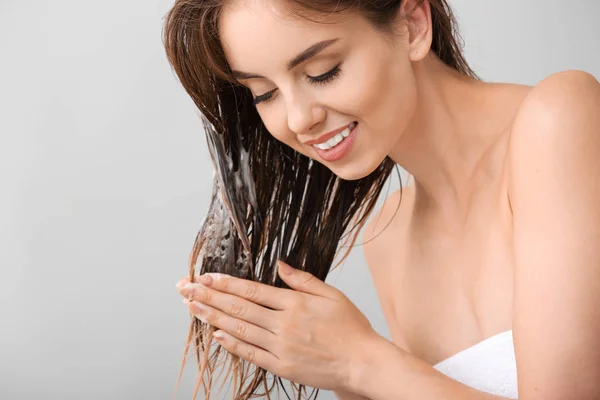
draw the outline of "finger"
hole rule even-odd
[[[270,331],[274,332],[277,317],[274,311],[234,295],[218,291],[198,283],[187,283],[180,289],[180,293],[187,299],[194,300],[213,307],[235,318],[246,321]]]
[[[190,301],[184,298],[184,302],[188,307],[194,316],[203,322],[214,326],[247,343],[261,348],[267,351],[272,351],[276,336],[271,332],[248,322],[237,319],[226,314],[221,311],[209,306],[196,301]]]
[[[277,374],[277,367],[279,359],[274,354],[259,348],[240,340],[226,332],[222,331],[216,331],[213,335],[219,344],[231,353],[272,373]]]
[[[333,298],[337,295],[337,290],[308,272],[296,269],[292,267],[288,264],[278,259],[278,272],[281,279],[293,289],[302,292],[322,297]]]
[[[254,303],[276,310],[283,310],[289,308],[294,292],[288,289],[278,288],[261,283],[234,277],[225,274],[209,273],[201,276],[200,281],[206,285],[216,290],[234,295],[242,298]]]
[[[184,285],[190,282],[190,281],[189,277],[184,277],[177,282],[176,287],[178,289],[179,289]]]

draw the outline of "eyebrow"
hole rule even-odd
[[[340,40],[340,38],[333,38],[335,39],[326,40],[318,42],[312,45],[306,49],[296,56],[285,65],[288,71],[292,69],[298,65],[306,61],[315,56],[323,50],[332,44]],[[234,78],[239,79],[265,78],[266,77],[257,74],[234,70],[232,70],[231,73]]]

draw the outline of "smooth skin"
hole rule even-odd
[[[275,1],[238,1],[226,8],[221,21],[221,38],[232,69],[262,76],[239,80],[260,100],[256,106],[270,133],[280,141],[325,165],[343,179],[358,179],[370,173],[388,155],[413,176],[415,183],[404,189],[399,213],[394,214],[400,195],[393,193],[364,229],[364,253],[393,339],[389,341],[374,331],[367,319],[339,290],[298,269],[284,275],[285,262],[280,264],[279,275],[293,290],[277,288],[224,275],[211,275],[211,284],[181,280],[178,287],[192,313],[217,327],[224,336],[220,343],[231,352],[288,380],[333,391],[342,399],[405,400],[502,399],[459,384],[431,367],[436,363],[499,332],[513,329],[520,400],[600,399],[600,192],[600,84],[592,75],[577,70],[552,74],[533,87],[479,82],[456,73],[431,54],[431,17],[427,0],[408,20],[398,19],[398,34],[390,39],[356,15],[347,15],[335,24],[322,24],[288,17]],[[356,120],[360,131],[349,155],[334,163],[323,162],[306,141]],[[313,43],[339,38],[314,57],[288,70],[286,63]],[[321,76],[339,64],[341,71],[326,83],[314,83],[309,78]],[[401,15],[414,6],[415,0],[406,0]]]

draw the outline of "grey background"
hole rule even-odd
[[[188,326],[188,315],[173,284],[186,274],[189,251],[207,206],[212,172],[195,107],[174,77],[165,58],[160,37],[162,18],[173,1],[128,0],[82,1],[0,0],[0,400],[42,399],[168,399],[174,388]],[[547,75],[565,69],[584,69],[600,77],[600,57],[598,51],[600,3],[589,1],[528,0],[480,1],[454,0],[453,5],[461,23],[468,60],[484,80],[534,84]],[[361,250],[358,246],[348,261],[327,280],[346,293],[370,319],[379,333],[389,336]],[[189,399],[196,375],[190,363],[176,399]],[[399,186],[395,178],[389,190]],[[333,399],[331,392],[321,398]]]

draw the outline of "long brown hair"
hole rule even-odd
[[[198,273],[219,272],[280,287],[287,287],[276,274],[275,262],[279,259],[324,281],[340,248],[348,248],[336,266],[345,260],[372,210],[395,164],[388,156],[369,176],[351,181],[341,179],[324,166],[276,140],[265,128],[254,105],[251,93],[232,78],[219,38],[218,25],[225,0],[176,0],[166,17],[163,33],[163,40],[168,59],[181,83],[202,114],[207,141],[215,168],[213,192],[207,215],[197,236],[191,253],[189,274],[192,281],[200,258]],[[194,342],[200,374],[194,392],[194,399],[202,382],[206,399],[210,399],[214,372],[223,354],[230,363],[225,379],[233,372],[232,398],[238,400],[269,395],[275,386],[284,388],[281,378],[228,353],[211,338],[214,328],[192,317],[182,368],[190,345]],[[378,29],[389,32],[400,8],[401,0],[287,0],[286,5],[300,16],[301,12],[339,13],[349,10],[358,11]],[[433,36],[431,51],[445,64],[465,74],[477,78],[463,57],[455,19],[446,0],[430,0]],[[306,391],[306,386],[291,384],[299,400]]]

